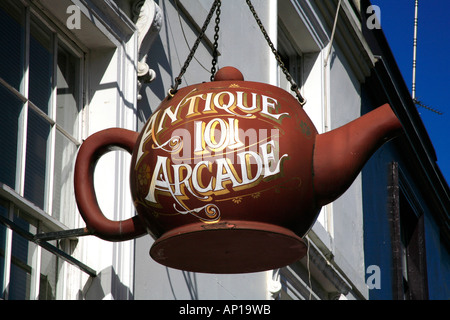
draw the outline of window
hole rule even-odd
[[[80,142],[82,107],[82,93],[83,53],[32,5],[26,7],[19,1],[0,1],[0,24],[2,31],[0,35],[0,102],[1,106],[0,129],[0,151],[2,155],[0,161],[0,215],[9,220],[26,232],[33,234],[40,232],[51,231],[45,223],[46,219],[41,219],[39,215],[48,215],[52,219],[60,221],[70,229],[75,228],[76,205],[73,193],[73,165]],[[57,257],[20,234],[0,224],[0,298],[15,299],[51,299],[56,297],[56,287]],[[39,209],[28,212],[22,208],[29,206],[17,206],[18,202],[31,204]],[[14,196],[14,202],[4,195],[6,190]]]
[[[279,23],[278,32],[278,52],[283,63],[287,70],[291,76],[293,81],[301,88],[302,87],[301,68],[301,58],[297,50],[292,45],[293,41],[289,40],[288,34],[284,27]],[[279,86],[283,89],[295,95],[295,94],[291,89],[291,85],[283,72],[279,66]]]
[[[424,218],[420,205],[413,196],[412,188],[408,185],[407,180],[401,173],[397,163],[391,163],[391,170],[389,190],[392,242],[393,272],[393,295],[394,299],[405,300],[410,300],[417,299],[422,300],[428,298],[425,248],[425,242],[423,218]]]

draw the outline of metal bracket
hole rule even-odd
[[[60,231],[53,232],[41,233],[34,235],[34,242],[47,241],[64,239],[71,238],[76,238],[82,236],[92,235],[94,233],[86,228],[78,228],[80,229],[75,229]]]
[[[0,216],[0,223],[4,225],[12,230],[29,241],[33,242],[64,260],[73,265],[77,267],[82,271],[93,277],[97,277],[97,272],[80,261],[53,245],[47,242],[47,241],[73,237],[80,236],[89,235],[93,233],[89,231],[86,228],[62,231],[46,233],[39,234],[35,235],[29,232],[18,225],[12,221],[1,215]]]

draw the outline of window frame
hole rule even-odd
[[[6,205],[8,211],[7,216],[0,216],[0,223],[6,226],[6,231],[4,235],[4,248],[2,248],[4,258],[2,280],[3,286],[0,298],[8,299],[13,255],[12,253],[13,239],[16,234],[28,241],[28,247],[33,249],[27,254],[32,258],[29,262],[30,272],[30,280],[26,295],[27,299],[39,299],[40,292],[42,249],[55,255],[57,265],[60,258],[77,266],[83,271],[91,275],[96,275],[94,271],[61,250],[58,246],[46,241],[42,242],[35,238],[36,234],[43,232],[67,230],[71,229],[53,215],[55,165],[56,159],[55,151],[57,147],[56,136],[60,134],[73,144],[75,150],[79,148],[83,132],[86,114],[85,95],[85,53],[81,47],[53,22],[41,10],[31,3],[22,1],[17,2],[9,1],[8,5],[19,8],[22,28],[22,66],[22,78],[19,88],[15,88],[4,79],[0,77],[0,84],[8,92],[21,101],[22,105],[18,117],[15,183],[12,187],[0,182],[0,198]],[[48,108],[48,114],[41,110],[30,98],[29,92],[30,82],[30,73],[31,23],[32,19],[39,22],[49,33],[52,64],[51,79],[51,90]],[[25,197],[25,189],[28,128],[30,124],[28,120],[31,111],[50,128],[46,140],[44,201],[42,209]],[[69,133],[57,121],[57,97],[58,51],[60,47],[64,47],[78,60],[76,88],[77,95],[76,99],[78,112],[76,116],[74,134]],[[19,216],[25,219],[35,232],[31,233],[13,222]]]
[[[285,26],[279,20],[278,25],[277,49],[281,59],[291,76],[293,80],[298,86],[301,91],[304,83],[302,68],[303,70],[302,61],[302,52],[294,46],[294,41],[291,40],[289,34]],[[278,64],[277,68],[278,72],[278,86],[294,95],[296,94],[290,89],[291,85],[284,74],[280,66]]]
[[[75,44],[61,31],[54,25],[42,14],[35,8],[32,6],[24,6],[25,24],[25,45],[24,72],[20,91],[13,87],[0,77],[0,83],[23,103],[19,118],[17,154],[16,159],[16,176],[14,190],[22,197],[24,197],[25,181],[27,136],[28,117],[30,110],[35,113],[50,126],[50,131],[48,140],[49,144],[49,150],[46,156],[47,160],[46,169],[45,203],[42,209],[51,216],[52,214],[53,183],[54,155],[56,130],[72,142],[78,148],[81,144],[81,138],[85,114],[84,99],[84,95],[85,55],[81,48],[77,48]],[[30,48],[29,44],[31,15],[40,20],[49,30],[51,34],[53,60],[52,85],[51,102],[49,108],[49,115],[42,111],[33,101],[29,100],[29,58]],[[71,51],[79,60],[79,72],[78,88],[80,89],[78,94],[79,110],[80,108],[77,132],[78,137],[75,137],[65,130],[56,120],[56,100],[57,96],[56,92],[57,88],[56,84],[57,72],[57,59],[56,55],[59,43],[61,43]]]

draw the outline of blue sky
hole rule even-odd
[[[441,111],[444,115],[440,115],[422,108],[418,108],[423,121],[437,154],[439,167],[450,185],[450,56],[450,0],[419,0],[418,21],[417,63],[416,70],[416,98],[432,108]],[[372,0],[372,5],[377,5],[380,9],[381,26],[389,43],[406,83],[411,91],[412,77],[413,45],[415,0]]]

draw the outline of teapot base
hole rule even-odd
[[[211,224],[203,223],[190,224],[170,230],[157,239],[150,250],[150,256],[159,263],[168,267],[193,272],[225,274],[257,272],[279,268],[290,264],[300,259],[306,255],[307,247],[304,241],[291,230],[272,224],[248,221],[236,221],[219,222]]]

